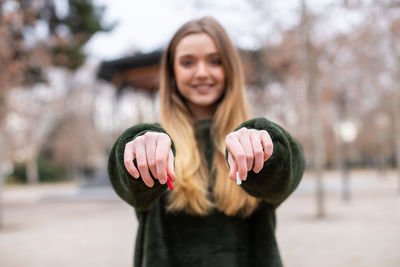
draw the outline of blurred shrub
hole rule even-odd
[[[50,160],[42,157],[38,158],[38,164],[39,182],[57,182],[61,181],[66,180],[66,174],[65,170]],[[14,172],[7,178],[7,183],[27,183],[26,167],[23,163],[15,166]]]

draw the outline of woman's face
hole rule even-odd
[[[181,39],[176,48],[174,62],[174,71],[178,90],[186,100],[189,107],[196,119],[210,118],[215,108],[216,103],[224,92],[225,84],[225,74],[221,60],[221,56],[211,37],[205,33],[197,33],[188,35]]]

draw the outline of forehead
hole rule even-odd
[[[204,33],[196,33],[194,34],[190,34],[182,38],[178,43],[176,47],[176,57],[188,55],[205,55],[217,53],[219,52],[212,38],[208,34]]]

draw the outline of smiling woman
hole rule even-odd
[[[139,223],[136,242],[134,266],[184,266],[189,267],[212,266],[282,266],[275,236],[275,209],[296,189],[304,170],[304,159],[301,145],[281,127],[264,118],[251,119],[245,97],[244,77],[239,56],[222,26],[210,16],[187,22],[176,32],[163,54],[160,77],[161,109],[162,124],[140,124],[127,129],[116,141],[110,153],[108,169],[111,182],[118,195],[135,208]],[[170,178],[174,184],[174,190],[167,190],[166,183]],[[237,175],[244,182],[239,186],[235,183]]]
[[[225,86],[225,75],[219,53],[211,37],[204,33],[189,35],[183,38],[176,48],[176,53],[174,61],[174,70],[176,77],[177,87],[180,94],[187,100],[187,104],[196,120],[211,118],[216,106],[217,102],[224,92]]]

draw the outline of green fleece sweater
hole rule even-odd
[[[147,187],[142,180],[132,178],[125,168],[123,159],[125,144],[148,131],[166,132],[157,124],[141,124],[128,129],[118,138],[110,153],[108,167],[109,176],[113,187],[120,197],[135,208],[136,214],[139,222],[134,255],[134,267],[245,267],[282,266],[281,260],[275,236],[275,228],[276,224],[275,209],[295,190],[301,179],[304,169],[304,159],[301,145],[287,132],[282,128],[264,118],[257,118],[242,123],[237,129],[244,127],[251,129],[267,130],[271,137],[274,145],[273,155],[264,163],[263,168],[258,174],[250,171],[247,180],[242,183],[242,188],[249,194],[262,200],[259,206],[251,216],[244,218],[233,216],[228,216],[216,210],[206,217],[192,216],[184,213],[172,214],[165,211],[167,189],[167,185],[161,185],[157,180],[152,188]],[[196,122],[195,129],[197,140],[203,151],[208,162],[212,162],[212,157],[214,150],[210,136],[211,120]],[[172,148],[175,154],[175,148],[172,144]]]

